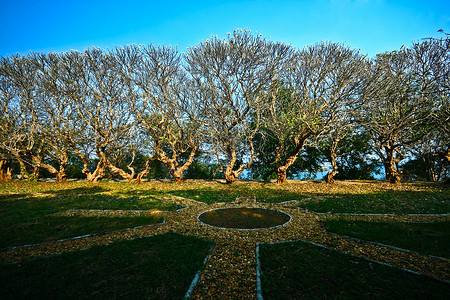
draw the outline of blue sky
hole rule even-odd
[[[30,51],[43,52],[76,50],[80,51],[93,46],[104,48],[130,44],[156,44],[177,46],[182,51],[186,51],[186,47],[193,46],[213,35],[224,37],[235,28],[249,29],[253,32],[260,33],[274,41],[282,41],[297,47],[302,47],[323,40],[327,40],[344,43],[349,46],[359,48],[371,57],[378,53],[399,48],[403,45],[410,45],[412,41],[431,36],[440,37],[439,28],[450,33],[450,0],[399,1],[373,0],[266,1],[181,1],[87,0],[70,1],[56,0],[36,0],[32,1],[10,0],[1,0],[0,35],[0,56],[8,56],[16,53],[25,54]]]

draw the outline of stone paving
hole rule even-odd
[[[11,262],[36,257],[53,255],[78,249],[84,249],[96,245],[108,244],[117,241],[165,233],[171,231],[181,234],[194,236],[215,241],[215,246],[190,297],[194,299],[257,299],[256,252],[256,243],[271,243],[300,240],[312,242],[341,252],[383,263],[443,280],[450,280],[450,260],[424,255],[374,243],[369,243],[325,232],[321,220],[338,216],[327,214],[318,214],[305,210],[296,208],[296,201],[277,204],[259,203],[252,198],[246,199],[238,198],[234,203],[221,203],[207,204],[176,196],[168,196],[165,200],[174,202],[185,207],[174,212],[154,211],[150,212],[128,211],[68,211],[61,214],[116,214],[120,215],[152,213],[165,217],[164,223],[117,231],[99,235],[92,235],[41,244],[4,249],[0,251],[0,262]],[[279,210],[291,215],[291,221],[280,227],[262,230],[241,230],[216,228],[199,222],[197,216],[208,210],[225,207],[255,207]],[[367,220],[419,221],[450,220],[450,216],[428,216],[358,215],[353,214],[344,218]]]

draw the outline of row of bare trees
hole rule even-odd
[[[8,162],[17,161],[25,178],[38,178],[39,170],[44,169],[61,181],[66,179],[70,156],[76,156],[82,161],[84,174],[89,181],[96,182],[108,173],[136,183],[149,174],[152,160],[158,160],[165,164],[174,180],[180,181],[198,153],[203,153],[218,165],[228,183],[233,183],[260,155],[269,155],[263,142],[255,146],[255,138],[272,143],[273,166],[279,183],[286,183],[287,171],[307,144],[326,140],[333,170],[327,175],[327,181],[332,183],[336,170],[336,151],[341,140],[356,130],[364,130],[370,134],[374,149],[383,162],[388,180],[398,183],[403,176],[396,166],[411,151],[445,152],[449,161],[449,39],[429,39],[397,51],[381,54],[371,61],[357,50],[337,43],[323,42],[298,50],[285,44],[271,41],[246,31],[236,30],[224,39],[213,37],[182,54],[175,48],[160,46],[129,46],[108,51],[95,48],[81,52],[50,53],[0,58],[0,179],[12,178]],[[144,154],[145,164],[137,168],[134,162],[137,154]]]

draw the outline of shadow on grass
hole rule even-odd
[[[0,195],[0,202],[5,201],[12,201],[25,198],[25,197],[29,197],[32,195],[28,194],[23,194],[24,193],[20,194],[4,194]]]
[[[54,216],[50,215],[28,222],[24,222],[9,226],[0,231],[0,249],[2,248],[48,242],[90,234],[99,234],[146,225],[151,225],[157,223],[162,223],[164,219],[161,217],[152,216],[114,217],[92,217],[70,216]]]
[[[253,184],[223,185],[203,185],[181,186],[177,189],[168,190],[168,193],[205,203],[226,202],[233,202],[238,197],[254,197],[258,202],[279,203],[286,201],[298,200],[298,207],[321,213],[378,213],[383,214],[387,213],[404,214],[443,214],[450,213],[450,190],[435,188],[426,191],[414,190],[391,190],[370,185],[361,187],[345,186],[335,186],[323,184],[303,184],[279,186],[273,184],[255,183]]]
[[[416,223],[385,222],[365,221],[331,220],[325,220],[326,231],[338,234],[348,236],[367,241],[375,242],[402,248],[428,255],[433,255],[450,259],[450,254],[448,250],[450,247],[450,222]]]
[[[304,201],[300,201],[299,207],[322,213],[367,213],[390,214],[445,214],[450,213],[450,194],[437,191],[371,191],[364,193],[345,193],[327,194],[319,193],[311,194],[309,199]]]
[[[289,243],[269,245],[265,244],[260,246],[262,277],[261,276],[263,296],[268,299],[372,299],[446,299],[450,293],[450,284],[426,277],[410,273],[396,268],[390,267],[302,242]]]
[[[103,192],[107,190],[104,187],[100,186],[92,186],[88,187],[79,187],[67,189],[51,190],[50,190],[46,192],[49,193],[57,195],[93,195],[102,193]]]
[[[154,210],[173,211],[181,207],[177,204],[166,201],[162,201],[151,197],[127,196],[122,196],[115,193],[103,193],[111,190],[101,186],[75,187],[71,184],[66,186],[60,185],[61,190],[47,189],[45,193],[25,194],[2,194],[0,200],[0,225],[2,229],[0,233],[0,248],[38,243],[89,234],[106,232],[162,222],[160,218],[134,216],[126,217],[67,217],[56,216],[52,214],[69,210],[85,209],[102,210]],[[55,186],[50,184],[51,189]]]
[[[182,299],[196,273],[200,268],[212,245],[210,242],[191,237],[169,233],[164,235],[119,242],[110,245],[98,246],[85,250],[62,254],[57,256],[37,259],[18,264],[0,265],[0,289],[5,299],[84,299],[89,298],[112,299],[120,298],[131,299]]]

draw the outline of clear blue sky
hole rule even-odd
[[[122,1],[84,0],[73,1],[53,0],[0,0],[0,57],[17,53],[25,54],[31,51],[41,52],[79,50],[94,46],[103,48],[131,44],[156,44],[178,46],[181,51],[185,51],[187,46],[194,46],[213,35],[224,37],[235,28],[249,29],[277,41],[282,41],[297,47],[302,47],[323,40],[342,42],[372,56],[378,53],[399,48],[421,38],[440,35],[436,30],[443,29],[450,33],[450,0],[422,0],[398,1],[376,0],[262,1],[194,1],[142,1],[126,0]]]

